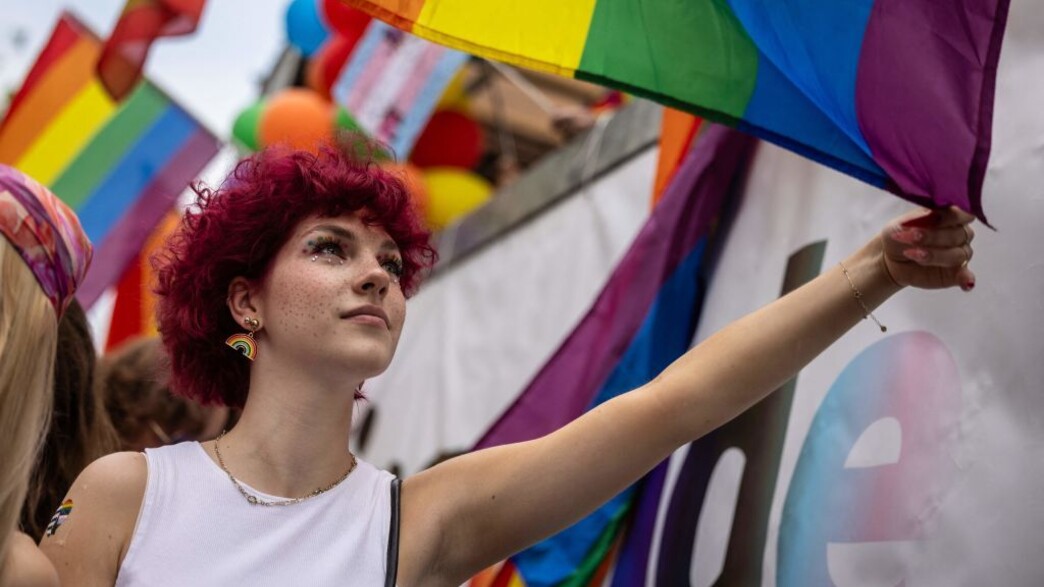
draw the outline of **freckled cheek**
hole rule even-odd
[[[282,309],[281,313],[285,321],[284,328],[288,336],[300,336],[318,338],[322,337],[322,330],[331,326],[333,322],[331,302],[332,298],[331,287],[325,280],[307,276],[299,276],[295,279],[288,279],[279,293],[278,302]]]

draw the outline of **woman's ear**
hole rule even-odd
[[[246,328],[247,319],[261,320],[258,304],[258,293],[252,283],[244,277],[235,277],[229,285],[227,301],[232,317],[236,323]]]

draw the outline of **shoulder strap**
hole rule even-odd
[[[397,477],[392,480],[390,492],[391,492],[391,512],[387,554],[386,573],[386,587],[396,587],[397,571],[397,567],[399,556],[399,536],[400,514],[401,488],[401,480]]]

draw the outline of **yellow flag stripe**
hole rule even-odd
[[[19,169],[46,185],[50,185],[114,113],[116,106],[101,86],[95,81],[91,81],[55,116],[51,119],[37,138],[16,164]]]

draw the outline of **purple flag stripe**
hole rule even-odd
[[[985,221],[981,200],[982,188],[990,147],[996,69],[1007,19],[1009,0],[957,0],[945,3],[898,0],[875,0],[864,38],[856,88],[857,111],[860,127],[877,162],[887,171],[899,192],[912,201],[938,205],[955,205],[970,211]]]
[[[685,256],[710,229],[730,184],[734,180],[737,161],[748,153],[753,140],[743,134],[715,125],[709,125],[665,192],[663,198],[585,317],[530,384],[476,445],[476,449],[533,439],[554,431],[583,413],[616,365],[640,327],[661,287]]]
[[[77,291],[77,297],[83,307],[90,308],[103,292],[118,281],[164,215],[172,208],[178,197],[187,186],[185,179],[194,177],[216,154],[219,148],[219,141],[208,132],[201,129],[191,135],[163,169],[159,171],[130,209],[116,223],[102,243],[97,246],[93,262],[84,282]]]

